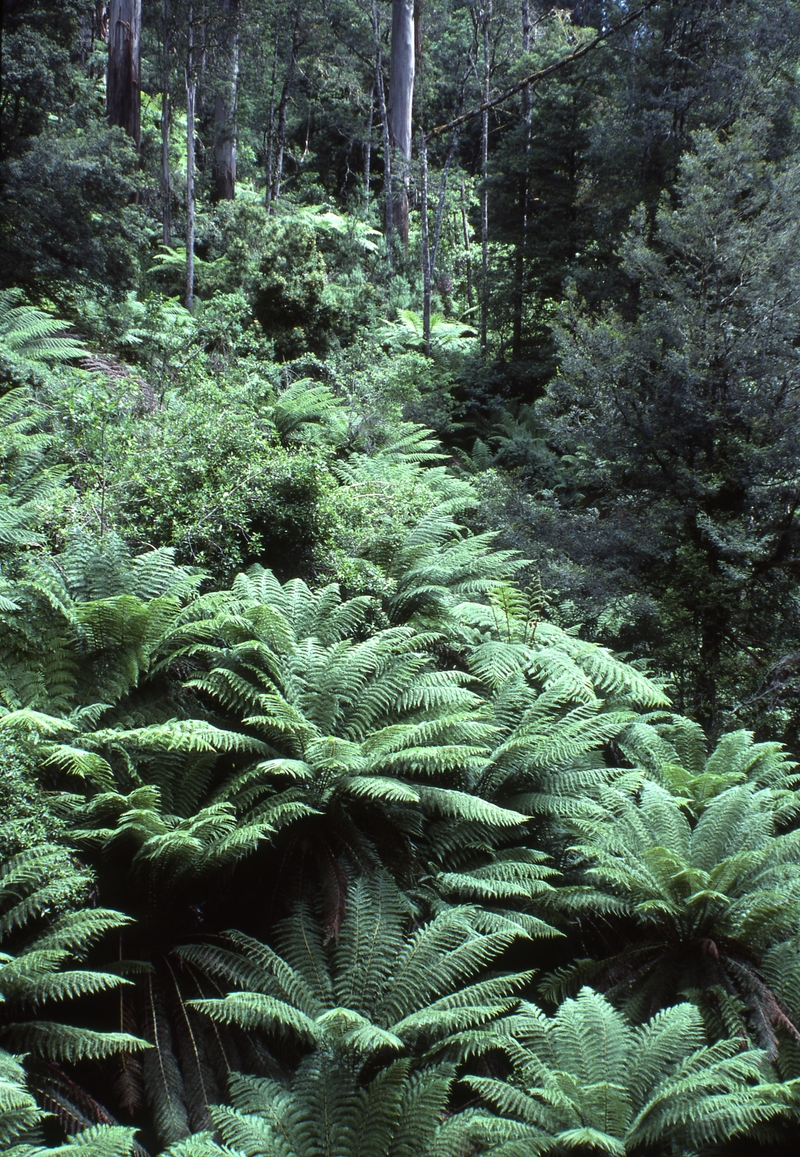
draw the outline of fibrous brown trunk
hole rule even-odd
[[[106,95],[109,120],[112,125],[119,125],[135,142],[138,150],[140,143],[140,72],[141,50],[141,0],[111,0],[109,12],[108,34],[109,50]]]
[[[221,38],[223,45],[221,56],[222,75],[215,99],[214,187],[216,200],[233,200],[235,195],[236,172],[237,132],[236,118],[239,68],[239,0],[222,0]]]
[[[405,249],[408,244],[408,195],[412,137],[412,113],[416,57],[415,44],[414,0],[393,0],[389,98],[387,112],[390,146],[396,158],[395,173],[396,183],[391,195],[392,223]]]

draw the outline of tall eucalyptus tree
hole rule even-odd
[[[140,88],[142,5],[141,0],[111,0],[109,15],[108,36],[109,50],[107,80],[107,109],[110,122],[123,128],[134,140],[138,149],[141,137],[140,120]]]
[[[405,249],[408,244],[409,216],[408,197],[409,175],[412,146],[412,113],[416,64],[415,41],[414,0],[393,0],[389,97],[387,109],[390,144],[398,160],[398,183],[390,193],[392,222]]]

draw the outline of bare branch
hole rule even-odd
[[[533,88],[539,83],[561,69],[586,55],[610,38],[637,20],[656,4],[657,0],[649,0],[616,24],[606,29],[571,53],[544,68],[531,73],[515,84],[490,100],[486,100],[482,104],[444,124],[431,129],[425,139],[429,140],[455,128],[509,99],[527,87]]]

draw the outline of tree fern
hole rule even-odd
[[[78,340],[65,335],[66,323],[50,314],[26,303],[23,293],[17,289],[0,290],[0,352],[23,362],[42,363],[75,359],[86,355],[86,351]]]
[[[469,483],[449,470],[438,442],[428,430],[410,423],[399,423],[391,427],[384,439],[369,438],[367,453],[357,447],[365,440],[362,434],[347,457],[331,463],[331,470],[340,485],[325,498],[325,507],[338,548],[330,561],[355,590],[370,590],[387,600],[394,593],[396,580],[389,574],[394,557],[402,550],[407,537],[418,523],[438,510],[441,515],[461,514],[475,505],[475,498]]]
[[[72,599],[79,603],[107,600],[122,595],[130,595],[145,602],[170,594],[183,602],[195,594],[203,578],[195,569],[176,565],[174,549],[168,548],[153,549],[135,556],[115,532],[109,531],[99,539],[83,534],[74,534],[57,560],[58,570]]]
[[[258,1153],[268,1157],[421,1157],[450,1157],[469,1152],[499,1125],[489,1115],[470,1110],[450,1116],[446,1109],[455,1074],[453,1067],[443,1065],[418,1073],[411,1072],[408,1060],[397,1059],[364,1084],[358,1082],[351,1070],[323,1051],[304,1059],[290,1085],[235,1075],[231,1085],[233,1108],[219,1106],[212,1111],[216,1125],[226,1144],[238,1153]],[[229,1151],[217,1146],[207,1157],[221,1155]]]
[[[419,830],[419,815],[461,817],[503,827],[518,824],[521,817],[473,793],[473,786],[488,750],[491,727],[480,717],[480,700],[463,686],[468,677],[457,671],[437,671],[429,650],[436,638],[407,626],[381,629],[356,642],[350,636],[365,629],[369,599],[342,600],[337,588],[329,587],[314,593],[298,579],[281,586],[270,573],[257,569],[235,581],[229,600],[217,600],[208,619],[193,617],[186,627],[186,651],[207,664],[209,672],[192,680],[190,686],[209,696],[273,749],[276,756],[246,768],[227,783],[218,798],[232,802],[246,822],[263,823],[278,830],[294,828],[302,821],[309,832],[316,826],[332,853],[369,862],[381,857],[381,849],[365,825],[379,816],[383,828],[395,831],[394,844],[406,842]]]
[[[762,1052],[742,1050],[738,1040],[727,1040],[705,1047],[702,1019],[689,1003],[672,1006],[636,1029],[600,995],[585,987],[575,1000],[566,1000],[552,1018],[530,1004],[510,1019],[508,1055],[514,1069],[508,1083],[491,1077],[465,1077],[465,1082],[501,1114],[517,1120],[528,1128],[533,1152],[602,1151],[623,1157],[654,1145],[685,1152],[726,1143],[736,1135],[755,1132],[775,1118],[789,1113],[795,1089],[770,1081]],[[525,1141],[502,1152],[528,1153]]]
[[[484,980],[476,979],[520,933],[516,926],[493,932],[479,932],[480,914],[476,908],[462,907],[444,910],[428,923],[409,933],[410,915],[401,895],[387,878],[381,876],[370,884],[362,878],[351,889],[347,910],[335,943],[303,904],[281,927],[278,938],[281,954],[241,933],[229,932],[225,948],[198,945],[180,950],[180,955],[226,986],[236,986],[226,997],[195,1001],[193,1005],[218,1022],[238,1024],[243,1030],[288,1035],[304,1045],[337,1050],[362,1066],[367,1059],[406,1054],[423,1060],[443,1052],[458,1059],[493,1044],[492,1022],[515,1005],[515,994],[530,974],[503,975]]]
[[[755,743],[752,732],[740,730],[722,735],[713,751],[707,754],[705,736],[698,724],[680,716],[643,717],[621,737],[620,745],[632,762],[639,764],[677,796],[685,799],[697,816],[708,802],[727,788],[746,783],[771,790],[774,807],[782,822],[793,819],[797,811],[798,766],[781,744],[774,742]]]
[[[306,438],[313,437],[314,424],[324,424],[335,415],[341,404],[327,385],[305,378],[293,382],[279,394],[272,407],[271,417],[280,434],[284,439],[292,435],[297,436],[301,431]]]
[[[111,932],[117,932],[130,921],[118,912],[89,906],[94,880],[90,871],[75,868],[68,851],[52,844],[30,847],[0,865],[0,1038],[5,1046],[27,1054],[26,1063],[29,1073],[29,1090],[19,1103],[34,1125],[42,1116],[30,1117],[29,1093],[42,1111],[55,1112],[70,1134],[113,1118],[67,1074],[69,1068],[80,1062],[104,1060],[147,1048],[146,1042],[128,1032],[100,1031],[49,1019],[67,1001],[88,998],[129,984],[120,974],[86,968],[84,958]],[[97,1154],[133,1135],[129,1130],[97,1134]]]
[[[51,560],[39,559],[23,568],[10,589],[14,606],[1,614],[5,628],[0,646],[0,694],[9,707],[26,706],[62,714],[97,703],[114,704],[156,671],[169,649],[170,635],[185,601],[191,598],[201,578],[174,564],[171,552],[151,551],[134,559],[111,535],[106,545],[76,540],[64,555]]]
[[[756,1041],[774,1054],[777,1028],[800,1038],[796,1024],[768,986],[760,966],[766,952],[800,932],[800,889],[797,866],[800,861],[800,832],[777,835],[770,792],[750,784],[729,788],[710,800],[693,827],[682,810],[680,801],[659,785],[639,782],[637,797],[618,787],[606,787],[600,794],[601,809],[592,817],[585,815],[573,820],[580,837],[573,850],[584,866],[584,877],[597,891],[586,890],[585,904],[623,915],[634,924],[629,946],[598,964],[595,973],[609,991],[625,999],[633,1010],[645,1012],[662,1006],[682,992],[692,991],[711,1016],[719,989],[737,998],[741,1017]]]
[[[521,671],[545,690],[553,686],[569,687],[571,697],[578,702],[586,702],[601,696],[613,700],[615,705],[642,708],[668,707],[669,700],[659,682],[596,644],[582,640],[540,617],[542,608],[541,596],[536,585],[527,594],[507,582],[498,585],[485,603],[466,601],[458,607],[459,620],[468,631],[471,643],[470,666],[490,688],[497,689],[508,678]]]
[[[466,322],[448,320],[442,313],[433,313],[430,318],[430,347],[439,354],[464,353],[474,346],[477,330]],[[383,330],[383,339],[391,348],[402,350],[408,348],[424,351],[426,343],[424,336],[423,318],[420,314],[410,309],[399,309],[396,322],[385,323]]]
[[[35,1057],[73,1062],[87,1058],[101,1058],[123,1050],[143,1048],[143,1042],[127,1034],[93,1032],[50,1021],[29,1019],[38,1015],[41,1006],[101,992],[127,984],[123,977],[111,973],[63,966],[83,961],[91,946],[112,930],[124,926],[129,920],[120,913],[102,909],[81,909],[93,880],[90,872],[75,869],[67,852],[55,846],[46,845],[26,850],[0,865],[0,991],[3,1001],[0,1017],[0,1038],[10,1046],[30,1051]]]
[[[114,792],[99,793],[75,818],[86,826],[73,829],[73,838],[86,846],[98,845],[107,853],[113,855],[117,844],[133,851],[131,862],[132,880],[144,883],[150,888],[177,888],[206,876],[225,873],[269,835],[271,829],[263,823],[239,823],[231,804],[213,804],[199,809],[185,819],[162,811],[158,789],[150,785],[136,789],[128,797]]]
[[[469,534],[452,516],[460,503],[447,503],[426,513],[407,533],[402,543],[385,557],[376,557],[392,583],[392,592],[386,601],[387,613],[394,624],[410,621],[434,627],[448,625],[452,630],[458,624],[456,609],[464,600],[487,594],[528,564],[513,551],[494,549],[494,534]]]
[[[0,395],[0,557],[11,548],[26,548],[42,544],[40,525],[43,514],[65,477],[66,468],[47,464],[45,455],[51,439],[42,430],[43,418],[27,389],[17,386]]]
[[[104,1125],[93,1126],[70,1138],[66,1144],[56,1146],[33,1144],[22,1144],[7,1151],[8,1157],[141,1157],[142,1150],[135,1140],[135,1129],[116,1125]]]
[[[19,1144],[24,1136],[29,1136],[45,1115],[27,1089],[25,1073],[20,1060],[4,1050],[0,1049],[0,1147],[5,1154],[12,1150],[15,1143]]]

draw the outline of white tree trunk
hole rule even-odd
[[[408,194],[412,138],[412,115],[415,69],[414,0],[393,0],[389,98],[387,111],[390,145],[396,157],[395,171],[396,187],[392,193],[392,222],[405,248],[408,243]]]

